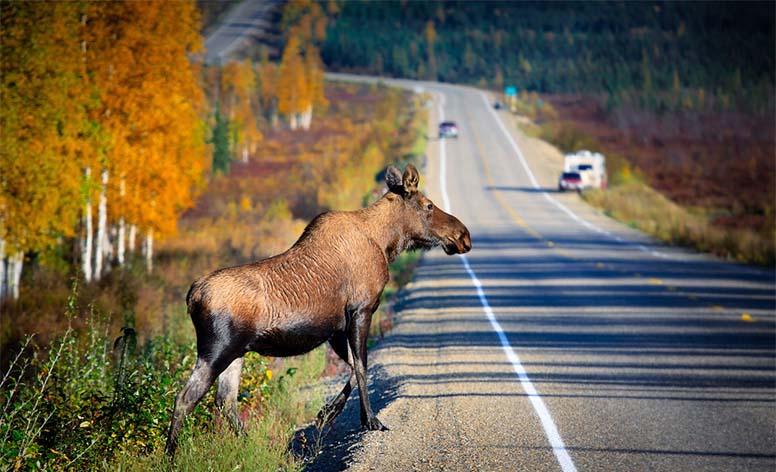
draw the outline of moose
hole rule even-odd
[[[322,408],[317,417],[321,426],[341,413],[354,386],[353,376],[359,389],[361,424],[370,430],[386,430],[371,409],[367,391],[367,341],[371,320],[389,276],[389,265],[402,251],[410,249],[430,249],[440,245],[448,255],[467,253],[472,248],[469,230],[455,217],[439,209],[418,189],[419,173],[410,163],[402,174],[396,167],[388,166],[385,176],[388,191],[371,206],[355,211],[333,211],[320,214],[311,221],[295,244],[284,253],[257,262],[217,270],[193,282],[186,299],[189,313],[195,328],[197,343],[197,359],[192,374],[176,398],[166,446],[167,457],[174,457],[178,437],[183,421],[217,378],[216,403],[237,433],[244,428],[238,416],[237,397],[244,355],[250,350],[266,356],[283,357],[303,354],[328,341],[334,352],[351,367],[350,377],[338,395]]]

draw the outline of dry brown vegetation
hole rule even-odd
[[[142,339],[164,333],[174,335],[180,330],[192,336],[184,305],[185,292],[195,278],[219,267],[237,264],[279,253],[291,245],[312,216],[330,209],[353,209],[361,206],[376,186],[378,173],[388,164],[414,158],[420,142],[425,140],[425,115],[415,95],[380,86],[328,84],[326,92],[332,104],[307,133],[278,128],[265,131],[265,142],[247,163],[234,162],[230,174],[214,178],[197,202],[179,221],[177,234],[159,244],[158,256],[153,275],[146,276],[139,260],[125,269],[116,268],[100,282],[79,287],[77,304],[78,312],[84,315],[93,310],[107,315],[112,321],[112,333],[127,323],[134,325]],[[12,350],[25,333],[40,333],[36,341],[44,344],[63,331],[67,324],[63,308],[71,291],[72,269],[65,265],[38,264],[24,276],[22,295],[18,302],[7,302],[3,307],[1,338],[4,353]]]
[[[772,115],[756,115],[727,111],[713,113],[692,111],[659,113],[622,107],[607,112],[594,98],[575,96],[556,96],[547,98],[557,111],[557,118],[544,125],[542,135],[566,152],[586,148],[600,151],[606,154],[612,188],[609,192],[593,192],[586,197],[590,202],[603,208],[612,215],[664,240],[737,260],[767,265],[774,264],[776,181],[774,119]]]
[[[234,163],[229,174],[213,178],[197,202],[179,221],[177,234],[162,243],[153,274],[147,274],[141,260],[131,260],[124,268],[114,267],[101,281],[72,288],[67,280],[78,279],[70,264],[55,258],[34,266],[24,277],[20,300],[2,305],[2,366],[11,365],[0,389],[0,429],[11,432],[0,445],[0,462],[20,467],[125,470],[171,470],[162,450],[172,399],[193,364],[194,331],[185,309],[185,292],[193,280],[217,268],[262,258],[285,250],[298,237],[310,215],[330,209],[358,208],[380,192],[377,176],[387,164],[413,160],[418,165],[425,147],[425,113],[415,95],[377,86],[329,84],[327,92],[333,103],[307,132],[266,129],[264,145],[246,162]],[[229,470],[238,466],[252,470],[298,470],[300,463],[286,448],[296,426],[310,420],[323,403],[322,391],[309,385],[340,366],[326,356],[325,346],[297,359],[273,359],[252,355],[244,368],[240,389],[241,416],[248,426],[248,435],[241,440],[226,432],[209,400],[198,406],[185,427],[177,465],[188,470]],[[414,255],[397,259],[385,294],[388,299],[407,279]],[[389,311],[384,308],[374,317],[373,337],[390,327]],[[24,343],[25,333],[38,333],[31,344]],[[14,358],[21,344],[22,356]]]

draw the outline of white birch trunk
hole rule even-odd
[[[310,104],[301,115],[301,120],[300,118],[302,128],[306,130],[310,130],[313,108]]]
[[[247,164],[249,160],[249,155],[247,143],[243,145],[242,154],[242,162]]]
[[[24,254],[21,250],[10,258],[9,263],[9,292],[14,300],[18,300],[19,296],[20,280],[22,271]]]
[[[107,231],[104,243],[103,261],[104,263],[103,274],[111,272],[111,263],[114,259],[114,243],[117,236],[117,228],[114,224],[114,226],[109,226]]]
[[[82,268],[86,282],[91,282],[93,273],[92,267],[93,229],[91,199],[87,196],[85,207],[84,224],[85,232],[82,251]],[[91,173],[88,166],[85,172],[86,174],[87,184]]]
[[[117,248],[117,261],[119,266],[123,267],[125,263],[125,259],[124,255],[125,251],[125,245],[126,225],[123,217],[120,217],[118,225]]]
[[[125,243],[126,225],[123,216],[120,216],[118,225],[117,248],[117,261],[119,266],[123,268],[125,261],[124,255],[125,249]],[[122,177],[120,184],[120,196],[122,200],[125,194],[125,181]],[[122,202],[122,209],[123,207],[123,201]]]
[[[101,279],[103,262],[105,255],[105,245],[107,241],[107,204],[106,191],[108,180],[108,173],[107,169],[103,169],[102,174],[102,186],[99,199],[98,210],[98,227],[95,254],[95,265],[94,278],[97,280]]]
[[[128,245],[128,251],[130,252],[134,252],[135,250],[135,242],[136,240],[137,226],[133,224],[129,226]]]
[[[3,300],[6,294],[6,270],[5,247],[5,240],[0,237],[0,302]]]
[[[297,129],[298,125],[298,114],[296,113],[291,113],[289,116],[289,125],[291,130],[293,130]]]
[[[153,269],[153,230],[149,229],[146,235],[146,238],[144,250],[146,259],[147,272],[150,274]]]

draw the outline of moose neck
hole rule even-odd
[[[388,262],[392,262],[399,254],[411,245],[411,239],[407,233],[404,222],[404,206],[400,196],[394,194],[390,195],[386,195],[370,206],[362,210],[365,220],[365,232],[383,251]]]

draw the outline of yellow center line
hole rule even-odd
[[[482,164],[487,180],[487,182],[498,202],[507,212],[516,224],[538,240],[543,241],[555,252],[571,259],[580,259],[568,250],[559,247],[552,241],[549,240],[526,222],[520,215],[506,200],[503,194],[497,187],[489,164],[486,158],[486,152],[477,132],[472,125],[472,136],[479,152],[479,159]],[[663,285],[667,291],[677,291],[677,288],[673,286],[666,286],[662,280],[658,278],[651,278],[647,281],[653,285]],[[616,268],[610,264],[606,266],[598,261],[594,266],[600,269],[607,268],[611,270],[616,270],[622,273],[628,273],[628,271]],[[755,320],[748,313],[744,313],[741,317],[741,320],[751,322]],[[474,123],[466,108],[464,108],[464,114],[469,123]],[[716,311],[721,311],[725,309],[718,305],[711,305],[710,308]],[[686,295],[691,300],[699,300],[695,295]],[[635,278],[641,278],[643,274],[637,273],[632,273]]]
[[[512,218],[520,227],[539,240],[545,239],[542,235],[528,224],[506,201],[500,190],[496,187],[492,172],[486,158],[486,153],[478,134],[472,125],[472,135],[479,151],[479,157],[486,175],[487,181],[500,205],[509,213]],[[474,122],[464,107],[464,113],[467,119],[470,123]]]

